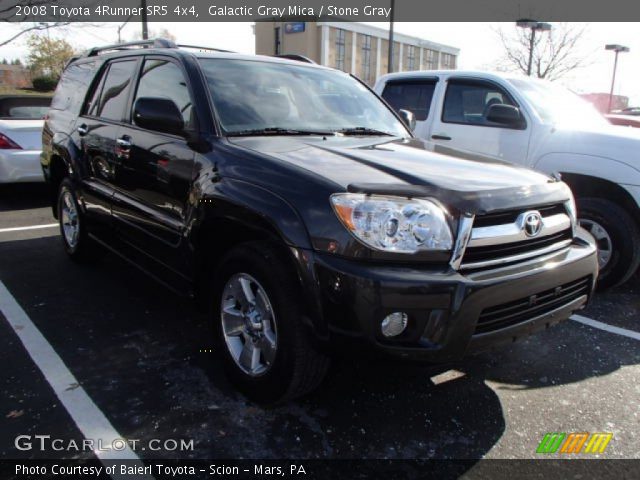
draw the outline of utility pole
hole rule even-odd
[[[148,38],[147,12],[147,1],[145,0],[141,0],[141,7],[142,11],[141,15],[142,19],[142,36],[143,40],[147,40]]]
[[[388,44],[388,73],[393,73],[393,50],[394,28],[394,20],[395,0],[391,0],[390,19],[390,23]]]
[[[619,52],[629,52],[630,50],[629,48],[621,45],[615,44],[609,44],[605,46],[606,50],[615,51],[614,64],[610,92],[607,112],[611,114],[615,83],[618,57]]]
[[[541,22],[525,19],[516,22],[516,25],[521,28],[530,29],[531,33],[529,40],[529,54],[527,70],[527,75],[531,77],[532,70],[534,47],[535,49],[535,43],[536,31],[550,31],[552,27],[549,23]]]

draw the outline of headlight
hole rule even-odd
[[[348,230],[357,238],[372,248],[385,251],[403,253],[412,253],[425,250],[438,251],[451,250],[453,243],[452,233],[447,223],[444,210],[433,202],[423,199],[408,199],[397,197],[345,193],[331,195],[331,203],[337,215]]]

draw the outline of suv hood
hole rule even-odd
[[[467,158],[458,158],[433,152],[435,145],[416,139],[402,140],[385,137],[312,137],[278,136],[274,137],[240,137],[231,139],[232,143],[302,168],[333,182],[346,191],[394,195],[411,197],[426,196],[434,197],[463,211],[473,213],[565,201],[571,196],[567,186],[543,174],[521,167],[470,154]]]

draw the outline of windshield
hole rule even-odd
[[[508,80],[522,93],[544,122],[556,125],[583,126],[597,126],[608,125],[607,121],[591,104],[568,89],[548,82],[517,79]]]
[[[405,136],[409,135],[405,127],[379,99],[358,81],[339,71],[290,64],[260,61],[212,58],[200,60],[222,128],[227,135],[271,133],[327,133],[352,130],[361,134]]]

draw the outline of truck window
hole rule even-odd
[[[497,126],[493,122],[489,122],[486,118],[491,106],[497,104],[517,105],[505,91],[493,83],[489,82],[462,79],[458,80],[448,80],[442,116],[442,121],[446,123],[457,123],[481,126]]]
[[[382,96],[396,111],[403,109],[411,111],[414,115],[417,121],[423,121],[428,118],[430,107],[436,84],[436,80],[404,80],[402,81],[394,81],[387,83],[383,91]]]
[[[91,82],[96,66],[96,62],[85,62],[78,64],[72,64],[64,71],[56,89],[51,105],[51,109],[62,110],[68,110],[78,114],[88,87]]]
[[[102,80],[97,85],[93,93],[89,109],[89,114],[98,117],[119,122],[123,119],[125,108],[127,102],[131,81],[134,76],[137,60],[126,60],[128,61],[114,62],[104,71]]]
[[[193,107],[185,78],[180,68],[175,64],[166,60],[151,59],[153,60],[146,60],[143,67],[133,105],[135,105],[135,100],[142,97],[152,97],[165,98],[173,101],[182,114],[184,123],[186,129],[193,128],[194,124],[193,113]]]

